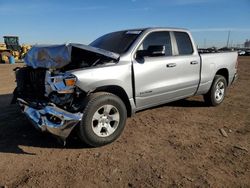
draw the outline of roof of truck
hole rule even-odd
[[[139,30],[139,31],[154,30],[166,30],[181,31],[188,31],[188,29],[182,28],[167,27],[147,27],[145,28],[140,28],[128,29],[122,30],[125,31],[134,31]]]

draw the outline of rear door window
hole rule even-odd
[[[193,54],[193,46],[189,36],[186,32],[174,32],[174,34],[175,36],[178,49],[179,55],[189,55]]]

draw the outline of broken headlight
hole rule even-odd
[[[65,79],[64,77],[64,82],[66,86],[70,87],[75,86],[75,84],[77,80],[75,76],[74,75],[71,75],[67,76]]]

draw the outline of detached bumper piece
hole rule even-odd
[[[46,131],[58,137],[63,141],[65,142],[67,138],[75,126],[81,121],[82,117],[82,113],[71,113],[59,108],[53,104],[49,103],[47,104],[43,104],[35,105],[27,102],[22,99],[18,98],[17,100],[24,114],[25,114],[35,127],[42,131]]]

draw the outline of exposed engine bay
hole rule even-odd
[[[14,96],[12,103],[18,102],[24,112],[36,127],[44,131],[46,130],[65,140],[73,128],[81,119],[81,113],[84,107],[84,98],[87,94],[76,86],[77,78],[68,71],[78,69],[90,68],[95,66],[99,66],[116,63],[119,57],[117,54],[88,46],[76,44],[72,44],[68,45],[64,45],[42,46],[34,47],[30,50],[25,58],[26,67],[15,69],[17,86],[14,92]]]
[[[29,101],[51,102],[62,108],[71,112],[75,112],[80,110],[78,99],[83,97],[84,93],[79,89],[75,85],[77,78],[66,71],[77,69],[88,68],[96,66],[100,66],[106,64],[114,64],[118,56],[117,54],[103,50],[84,45],[76,44],[70,44],[68,45],[35,46],[29,51],[25,59],[25,63],[29,66],[16,70],[16,78],[17,86],[15,92],[15,98],[22,98]]]
[[[25,67],[20,69],[16,70],[16,78],[17,86],[14,92],[14,103],[16,98],[20,98],[26,101],[36,103],[52,103],[59,107],[71,112],[75,112],[80,110],[80,102],[77,100],[84,97],[85,93],[83,92],[75,86],[76,81],[76,77],[72,75],[63,72],[46,70],[45,68],[34,69],[30,67]]]

